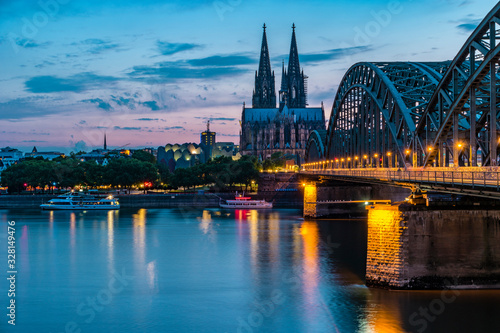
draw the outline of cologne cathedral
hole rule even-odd
[[[252,107],[243,106],[241,122],[240,149],[242,155],[255,155],[264,160],[277,151],[289,156],[293,155],[297,163],[302,164],[309,135],[312,130],[325,130],[325,119],[323,106],[314,108],[307,107],[307,79],[300,67],[294,24],[287,70],[283,61],[282,67],[281,86],[279,92],[279,104],[277,108],[277,97],[275,87],[275,76],[273,70],[272,72],[266,33],[266,26],[264,25],[262,44],[260,57],[259,68],[255,75],[255,87],[253,92]]]

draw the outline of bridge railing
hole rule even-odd
[[[345,177],[373,179],[390,182],[424,183],[426,184],[445,185],[454,187],[457,186],[486,187],[495,187],[497,191],[500,191],[500,172],[495,169],[480,171],[475,168],[471,170],[414,170],[392,169],[335,169],[309,170],[305,171],[310,174],[340,176]]]

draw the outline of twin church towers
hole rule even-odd
[[[255,74],[255,86],[252,98],[252,108],[243,106],[241,122],[240,145],[240,152],[244,155],[256,155],[263,160],[270,157],[273,153],[280,152],[286,155],[288,159],[294,158],[298,164],[303,162],[308,137],[311,130],[325,130],[325,120],[323,106],[314,108],[307,107],[307,78],[300,66],[294,23],[292,27],[292,36],[287,70],[283,60],[282,65],[281,85],[279,92],[279,106],[277,100],[274,70],[272,72],[265,23],[260,54],[259,67]]]
[[[295,24],[293,24],[292,38],[289,57],[288,70],[285,71],[284,60],[282,66],[282,72],[281,87],[279,93],[279,109],[283,110],[284,106],[291,108],[305,108],[307,104],[307,78],[301,70],[299,60],[295,31]],[[271,64],[267,40],[266,29],[265,23],[262,29],[264,29],[260,57],[259,68],[255,75],[255,88],[253,93],[252,104],[252,108],[276,108],[275,78],[274,71],[271,71]]]

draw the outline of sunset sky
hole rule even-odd
[[[199,142],[199,136],[209,118],[219,141],[239,142],[239,121],[243,101],[250,106],[262,35],[262,24],[266,22],[269,47],[278,90],[281,77],[281,61],[287,61],[292,30],[291,25],[295,23],[301,65],[308,77],[309,106],[318,106],[324,101],[328,119],[336,88],[345,72],[353,63],[361,61],[440,61],[452,59],[476,26],[497,2],[492,0],[447,0],[389,1],[385,0],[299,1],[223,0],[219,1],[101,0],[74,0],[8,1],[0,0],[0,147],[10,146],[26,151],[36,145],[40,150],[87,150],[102,146],[102,139],[105,131],[110,147],[156,147],[167,143]]]

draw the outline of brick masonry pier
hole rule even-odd
[[[353,183],[341,181],[333,181],[320,183],[304,180],[304,217],[308,218],[343,218],[366,217],[367,213],[364,202],[372,200],[382,200],[403,201],[411,195],[411,190],[405,188],[370,184]],[[323,203],[332,201],[363,201],[360,203]]]
[[[491,210],[477,207],[451,207],[447,209],[400,204],[396,205],[375,205],[368,208],[368,235],[366,281],[367,286],[395,289],[491,288],[500,288],[500,209]]]

